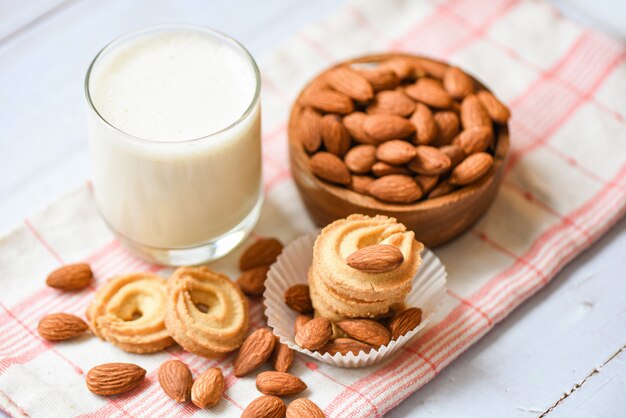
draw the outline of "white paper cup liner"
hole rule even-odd
[[[419,307],[422,311],[422,321],[418,327],[385,346],[372,350],[368,353],[361,352],[357,355],[350,353],[343,355],[336,353],[333,357],[328,353],[322,354],[301,348],[294,342],[294,322],[298,314],[284,303],[284,293],[290,287],[296,284],[307,284],[307,272],[312,263],[313,248],[318,232],[300,237],[287,246],[269,270],[265,284],[264,301],[267,323],[282,342],[292,349],[325,363],[344,368],[355,368],[371,366],[393,356],[404,345],[427,328],[431,322],[436,311],[442,302],[445,291],[447,274],[443,265],[433,252],[426,248],[422,253],[423,261],[412,281],[412,289],[405,299],[405,306],[410,307]]]

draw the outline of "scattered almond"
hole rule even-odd
[[[347,265],[358,270],[369,273],[383,273],[393,270],[402,264],[404,257],[399,248],[395,246],[386,244],[376,244],[364,247],[349,255],[346,260]]]
[[[376,142],[381,143],[393,139],[400,139],[405,138],[415,133],[415,126],[408,120],[402,117],[395,115],[385,115],[380,114],[376,115],[367,115],[363,123],[363,128],[367,136]]]
[[[372,182],[368,188],[369,194],[383,201],[394,203],[410,203],[420,199],[423,193],[419,186],[412,177],[405,175],[399,175],[393,174],[384,176]]]
[[[432,175],[438,175],[444,173],[450,169],[451,165],[451,161],[449,157],[436,148],[425,145],[416,146],[416,155],[408,165],[409,169],[419,174]]]
[[[288,373],[273,371],[268,371],[258,374],[256,380],[256,388],[262,393],[266,395],[285,396],[294,395],[306,390],[307,386],[302,380],[295,376]]]
[[[309,107],[305,107],[302,112],[296,127],[297,134],[304,146],[306,150],[310,153],[317,151],[321,145],[321,115],[317,112]]]
[[[297,334],[300,329],[308,322],[312,319],[312,317],[308,315],[301,314],[296,317],[294,324],[294,335]]]
[[[337,184],[348,185],[351,181],[351,176],[349,171],[344,162],[334,154],[327,152],[319,152],[314,154],[309,161],[312,172],[321,179]]]
[[[287,408],[286,414],[286,418],[324,418],[325,416],[321,409],[314,403],[308,399],[303,398],[299,398],[291,402]]]
[[[376,154],[377,150],[375,146],[363,144],[364,145],[358,145],[349,150],[345,156],[344,161],[348,169],[354,173],[361,174],[369,172],[374,164],[376,163]]]
[[[214,406],[219,402],[223,394],[225,387],[224,378],[220,368],[210,368],[202,373],[194,382],[191,391],[191,400],[194,405],[201,409]]]
[[[76,263],[74,264],[67,264],[55,270],[49,274],[46,280],[46,284],[51,287],[62,290],[72,291],[76,290],[80,290],[86,287],[90,284],[93,277],[93,273],[88,263]]]
[[[282,243],[275,238],[262,238],[257,240],[244,250],[239,260],[239,268],[243,271],[262,266],[267,266],[273,264],[282,251],[283,247]]]
[[[302,284],[298,284],[292,286],[285,291],[284,298],[286,304],[292,309],[300,313],[304,314],[313,311],[312,303],[309,292],[309,286]]]
[[[309,321],[299,329],[295,336],[295,341],[300,347],[311,350],[316,350],[324,346],[332,336],[332,327],[330,322],[327,318],[319,317]]]
[[[283,372],[287,372],[291,366],[293,362],[295,354],[293,350],[286,345],[281,343],[277,339],[271,359],[272,365],[276,371]]]
[[[328,353],[332,356],[338,353],[342,355],[346,355],[350,352],[357,356],[362,350],[365,353],[369,353],[372,349],[372,347],[366,344],[360,342],[356,340],[349,338],[337,338],[327,343],[323,348],[322,347],[319,351],[321,354]]]
[[[340,66],[328,72],[325,77],[328,84],[334,89],[357,101],[362,102],[370,100],[374,95],[373,89],[369,82],[362,74],[348,66]]]
[[[38,327],[38,332],[41,337],[49,341],[59,341],[68,340],[77,337],[83,333],[88,329],[88,325],[80,318],[72,314],[60,313],[45,315],[39,322]]]
[[[249,296],[261,296],[265,289],[265,282],[270,266],[259,266],[245,271],[238,277],[236,281],[244,293]]]
[[[190,369],[186,364],[179,360],[169,360],[161,365],[158,372],[158,379],[161,386],[166,395],[177,402],[183,403],[190,399],[192,384],[193,386],[193,378]]]
[[[394,165],[400,165],[408,163],[417,154],[414,146],[407,142],[402,140],[391,140],[379,145],[375,152],[375,157],[384,162]]]
[[[434,119],[433,114],[429,107],[420,102],[416,103],[416,109],[410,119],[410,121],[416,126],[416,143],[419,145],[426,145],[431,143],[435,138],[437,134],[437,126]]]
[[[401,336],[411,331],[418,326],[421,322],[422,311],[418,308],[409,308],[395,315],[390,322],[389,327],[391,334],[391,340],[397,340]]]
[[[491,93],[485,90],[482,90],[477,93],[477,96],[486,111],[493,121],[500,124],[505,124],[510,117],[510,110],[503,104]]]
[[[415,84],[410,85],[405,88],[405,93],[410,97],[431,107],[445,109],[450,107],[453,103],[453,99],[443,87],[439,81],[429,78],[419,78]]]
[[[450,182],[451,184],[460,186],[470,184],[479,179],[487,173],[493,164],[493,158],[490,154],[483,152],[479,152],[469,156],[454,169],[450,177]]]
[[[471,78],[463,71],[456,67],[449,67],[444,74],[443,79],[443,85],[445,89],[453,98],[460,99],[464,98],[467,95],[472,93],[474,89],[474,84]]]
[[[323,117],[321,123],[321,134],[323,143],[327,151],[341,157],[347,152],[350,147],[350,134],[341,122],[341,119],[338,115],[328,114]]]
[[[241,418],[283,418],[286,412],[286,407],[284,402],[279,398],[275,396],[270,396],[264,395],[252,401],[242,413]]]
[[[366,107],[366,112],[369,114],[386,114],[402,116],[409,116],[414,112],[416,105],[414,101],[412,100],[401,91],[395,90],[388,90],[377,93],[371,104]]]
[[[273,351],[275,343],[274,336],[269,328],[260,328],[249,335],[243,343],[234,362],[233,368],[235,376],[241,377],[246,375],[260,366],[270,357]]]
[[[341,321],[336,324],[345,334],[354,339],[376,348],[380,347],[382,345],[387,345],[390,341],[390,331],[378,322],[372,320],[362,319],[349,319]]]
[[[86,384],[88,389],[94,394],[107,396],[116,395],[127,392],[138,386],[145,378],[146,370],[134,364],[128,363],[106,363],[93,368],[86,374]]]
[[[354,109],[354,104],[348,96],[329,89],[321,89],[313,88],[307,90],[303,95],[301,99],[303,105],[312,107],[324,112],[342,114],[350,114]]]

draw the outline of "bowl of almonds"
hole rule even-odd
[[[508,121],[511,112],[483,84],[459,68],[428,58],[403,54],[383,54],[366,56],[341,63],[321,73],[303,89],[292,108],[288,129],[290,161],[293,176],[307,210],[316,224],[322,226],[353,213],[372,215],[380,214],[396,218],[414,231],[418,240],[431,247],[447,242],[468,229],[488,208],[494,199],[500,184],[509,147]]]

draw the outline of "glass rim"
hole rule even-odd
[[[231,130],[245,120],[252,112],[255,108],[259,100],[261,88],[261,77],[259,69],[251,53],[238,41],[234,38],[220,31],[205,26],[192,24],[170,24],[172,23],[146,26],[130,31],[118,36],[106,44],[96,55],[91,62],[87,70],[84,82],[84,91],[89,108],[93,111],[100,121],[104,122],[108,127],[135,141],[147,143],[180,144],[199,142],[206,139],[214,137],[224,132]],[[242,51],[248,62],[252,67],[255,79],[255,91],[250,103],[244,112],[234,121],[225,127],[221,129],[199,137],[189,139],[170,141],[145,138],[126,132],[107,120],[98,110],[92,100],[89,85],[92,72],[99,58],[106,52],[134,37],[142,34],[164,30],[179,30],[183,29],[207,33],[216,38],[226,41],[232,46]]]

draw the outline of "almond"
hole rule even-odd
[[[328,353],[333,356],[337,353],[342,355],[346,355],[350,352],[357,356],[361,351],[368,353],[372,350],[372,347],[368,345],[355,340],[350,338],[337,338],[327,343],[324,347],[322,347],[319,351],[321,354]]]
[[[414,65],[411,60],[407,58],[397,57],[382,62],[379,66],[380,68],[389,69],[393,71],[397,76],[401,80],[409,79],[414,77],[415,73]]]
[[[245,271],[237,278],[236,282],[244,293],[249,296],[261,296],[265,290],[265,282],[270,266],[260,266]]]
[[[344,158],[345,164],[351,172],[361,174],[369,172],[376,161],[376,146],[364,144],[362,145],[358,145],[350,149]]]
[[[321,409],[314,403],[308,399],[303,398],[299,398],[291,402],[288,407],[286,413],[286,418],[324,418],[325,416]]]
[[[351,178],[350,172],[343,161],[337,155],[327,152],[318,152],[309,159],[311,171],[318,177],[329,182],[339,184],[346,185],[350,184]]]
[[[282,243],[275,238],[262,238],[257,240],[244,250],[239,260],[239,268],[243,271],[262,266],[267,266],[273,264],[282,251],[283,247]]]
[[[460,122],[456,113],[449,111],[441,111],[435,113],[433,117],[437,128],[436,145],[441,146],[450,144],[453,139],[460,131]]]
[[[400,165],[410,162],[416,154],[415,147],[403,140],[391,140],[380,145],[376,150],[375,157],[384,162],[394,165]]]
[[[295,354],[293,350],[286,345],[279,342],[277,338],[271,360],[272,365],[276,371],[283,372],[287,372],[291,366],[293,362]]]
[[[354,111],[354,105],[351,99],[347,96],[338,92],[328,89],[309,88],[305,91],[300,100],[303,105],[315,108],[322,112],[342,114],[348,114]]]
[[[379,66],[371,69],[365,68],[356,69],[357,71],[363,75],[368,81],[374,90],[375,91],[388,90],[395,89],[400,83],[400,79],[392,69]]]
[[[447,179],[438,184],[428,195],[428,199],[433,199],[441,196],[446,195],[454,191],[455,190],[455,186],[451,185]]]
[[[401,91],[393,90],[388,90],[377,93],[373,102],[367,106],[366,111],[369,114],[388,114],[402,116],[410,116],[414,111],[416,106],[414,101],[412,100]]]
[[[418,102],[416,105],[416,109],[410,119],[416,128],[416,143],[419,145],[425,145],[431,143],[435,138],[437,134],[437,127],[432,112],[428,106]]]
[[[38,324],[38,332],[41,337],[49,341],[60,341],[74,338],[80,335],[88,329],[88,325],[80,318],[72,314],[60,313],[50,314],[43,317]]]
[[[454,169],[450,177],[450,183],[453,185],[457,185],[461,186],[470,184],[479,179],[487,173],[493,164],[493,158],[490,154],[483,152],[479,152],[469,156]]]
[[[436,148],[425,145],[416,146],[416,155],[412,161],[407,165],[409,169],[419,174],[432,175],[439,175],[449,170],[451,165],[451,161],[449,157]]]
[[[395,315],[392,319],[389,325],[392,340],[397,340],[400,336],[404,335],[418,326],[421,322],[422,311],[418,308],[410,308]]]
[[[369,176],[356,175],[352,177],[352,181],[350,185],[350,189],[358,193],[366,195],[368,194],[368,188],[375,179]]]
[[[406,167],[402,166],[396,166],[380,161],[375,163],[372,167],[371,171],[373,172],[376,177],[382,177],[390,175],[411,175],[412,173]]]
[[[410,85],[405,88],[405,93],[410,97],[431,107],[445,109],[450,107],[453,103],[452,97],[448,94],[439,81],[429,78],[419,78],[415,84]]]
[[[271,355],[273,351],[275,343],[274,336],[269,328],[260,328],[255,331],[246,338],[242,345],[234,362],[233,368],[235,376],[241,377],[251,372],[263,364]]]
[[[311,300],[309,290],[309,286],[302,284],[298,284],[292,286],[285,291],[284,298],[286,304],[292,309],[300,313],[307,313],[313,311],[312,301]]]
[[[369,115],[364,119],[363,128],[367,136],[378,143],[381,143],[393,139],[400,139],[405,138],[415,133],[415,126],[408,120],[402,117],[395,115]]]
[[[375,144],[377,143],[364,132],[363,124],[367,116],[364,112],[354,112],[344,117],[342,122],[350,134],[353,139],[358,142],[364,144]]]
[[[444,77],[445,73],[448,68],[448,65],[440,62],[434,61],[424,58],[419,58],[417,57],[413,59],[414,64],[413,64],[417,71],[424,75],[429,75],[435,78],[440,79]]]
[[[460,162],[464,160],[466,156],[464,152],[461,147],[455,144],[439,147],[439,151],[440,151],[449,157],[451,161],[451,168],[456,167]]]
[[[485,90],[482,90],[477,93],[477,96],[486,111],[492,120],[497,123],[501,124],[505,124],[510,117],[510,110],[491,93]]]
[[[314,110],[308,107],[305,107],[300,115],[296,127],[296,134],[306,150],[310,153],[317,151],[321,145],[321,122],[322,118],[320,114]]]
[[[256,388],[262,393],[266,395],[285,396],[294,395],[306,390],[307,386],[302,380],[295,376],[288,373],[273,371],[267,371],[259,374],[256,379]]]
[[[321,129],[322,141],[327,151],[341,157],[347,152],[350,147],[350,135],[346,128],[343,125],[339,116],[331,114],[327,114],[322,118]]]
[[[325,76],[326,82],[334,89],[357,101],[362,102],[368,101],[372,99],[374,95],[373,88],[365,77],[360,73],[348,66],[341,66],[329,71]]]
[[[461,116],[461,122],[464,129],[479,127],[485,127],[492,128],[492,122],[487,112],[476,95],[470,94],[463,99],[460,112]]]
[[[93,277],[93,273],[88,263],[76,263],[74,264],[67,264],[55,270],[49,274],[46,280],[46,284],[51,287],[62,290],[68,290],[70,291],[83,289],[89,285]]]
[[[190,369],[186,364],[179,360],[169,360],[161,365],[158,372],[158,379],[161,386],[166,395],[177,402],[184,403],[190,398],[193,379]]]
[[[486,127],[476,127],[474,128],[469,128],[464,130],[454,139],[453,143],[461,147],[466,155],[472,154],[485,151],[489,146],[492,140],[493,130]]]
[[[223,394],[225,387],[224,378],[220,368],[210,368],[197,377],[191,389],[191,400],[194,405],[201,409],[214,406],[219,402]]]
[[[301,347],[310,350],[316,350],[324,346],[332,336],[333,333],[331,324],[329,320],[322,317],[318,317],[309,321],[299,329],[295,336],[295,342]]]
[[[350,319],[338,322],[337,325],[342,331],[350,337],[376,348],[389,343],[390,339],[390,331],[377,321],[362,319]]]
[[[300,328],[301,328],[308,322],[312,319],[312,317],[308,315],[301,314],[296,317],[294,324],[294,336],[298,332]]]
[[[419,199],[423,194],[418,184],[414,181],[412,177],[405,175],[399,175],[393,174],[391,175],[387,175],[376,180],[368,187],[369,194],[383,201],[394,203],[410,203]]]
[[[140,384],[145,378],[146,370],[134,364],[128,363],[106,363],[93,368],[86,374],[86,384],[88,389],[94,394],[107,396],[112,395],[117,395],[131,390]]]
[[[416,181],[425,195],[435,188],[439,179],[439,175],[419,175],[414,177],[415,181]]]
[[[444,74],[443,79],[443,85],[445,89],[453,98],[460,99],[464,98],[467,95],[472,93],[474,89],[474,84],[472,78],[468,76],[465,72],[456,67],[449,67]]]
[[[346,260],[347,265],[358,270],[369,273],[381,273],[393,270],[403,263],[404,259],[403,255],[398,247],[386,244],[376,244],[364,247],[349,255]]]
[[[264,395],[252,401],[242,413],[241,418],[283,418],[286,412],[286,407],[284,402],[279,398],[275,396],[268,396]]]

